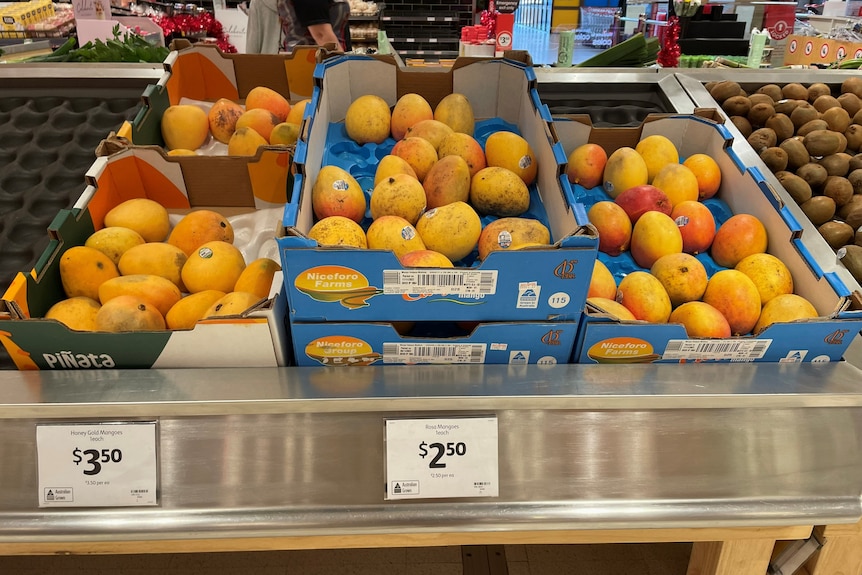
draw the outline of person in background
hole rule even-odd
[[[278,7],[284,33],[283,48],[290,52],[296,45],[317,45],[336,44],[339,50],[346,51],[351,50],[349,30],[349,21],[350,7],[346,0],[278,0]]]
[[[246,36],[246,53],[253,54],[277,54],[280,48],[282,31],[278,11],[278,0],[251,0],[247,13],[248,17]]]

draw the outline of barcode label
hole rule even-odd
[[[390,342],[392,343],[383,343],[383,359],[384,363],[412,364],[417,363],[433,363],[450,364],[454,363],[483,364],[485,360],[486,350],[486,344],[439,344]]]
[[[667,360],[681,359],[692,360],[703,359],[712,360],[751,361],[762,358],[773,340],[763,339],[753,339],[751,340],[725,340],[715,341],[693,340],[669,340],[667,345],[662,355],[662,359]]]
[[[430,270],[383,270],[383,288],[384,294],[424,294],[470,296],[480,296],[496,294],[497,276],[497,270]]]

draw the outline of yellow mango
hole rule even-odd
[[[250,262],[242,272],[236,282],[233,291],[252,293],[256,295],[260,298],[268,298],[270,293],[274,276],[276,272],[281,270],[281,266],[276,262],[269,258],[263,257]]]
[[[224,292],[216,290],[206,290],[183,297],[174,304],[165,316],[166,325],[169,329],[176,330],[193,329],[196,323],[204,317],[204,313],[218,300],[224,296]]]
[[[75,246],[70,248],[61,256],[59,266],[61,281],[64,291],[68,297],[85,296],[95,300],[99,299],[99,287],[104,281],[120,276],[117,267],[109,257],[97,249],[85,246]]]
[[[131,295],[149,302],[163,316],[181,299],[182,294],[175,284],[160,276],[143,274],[136,274],[117,277],[103,283],[99,288],[99,300],[103,306],[109,301],[120,296]]]
[[[207,113],[201,108],[195,105],[174,105],[168,107],[163,114],[160,126],[163,138],[168,149],[178,149],[197,150],[205,143],[209,135],[210,126]]]

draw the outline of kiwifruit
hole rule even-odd
[[[856,168],[848,173],[847,178],[851,184],[854,190],[854,194],[862,196],[862,168]]]
[[[852,93],[845,93],[840,95],[837,99],[842,106],[852,118],[862,107],[862,99]]]
[[[827,85],[823,83],[817,82],[808,86],[807,93],[807,100],[813,103],[820,97],[824,95],[831,95],[831,88]]]
[[[835,201],[836,207],[840,207],[846,204],[853,196],[853,186],[846,178],[839,176],[829,176],[826,181],[823,187],[823,195],[831,198]]]
[[[807,102],[802,102],[794,108],[790,115],[791,120],[797,129],[808,122],[819,118],[819,113],[812,105]]]
[[[819,226],[818,230],[829,245],[836,250],[853,240],[855,231],[850,225],[844,222],[835,220],[831,220]]]
[[[758,128],[748,136],[747,141],[758,154],[762,153],[763,150],[770,147],[776,146],[777,142],[777,138],[775,132],[768,128]]]
[[[704,88],[711,94],[713,87],[718,84],[718,81],[709,81],[704,84]]]
[[[834,200],[827,196],[814,196],[799,206],[803,212],[816,227],[832,219],[835,214],[836,208]]]
[[[769,95],[758,92],[754,94],[749,95],[748,97],[752,105],[753,106],[760,103],[764,103],[774,106],[775,102]]]
[[[858,203],[854,203],[851,208],[846,211],[844,216],[842,219],[849,225],[855,229],[862,227],[862,206]],[[851,205],[849,202],[847,205]]]
[[[838,176],[845,177],[849,171],[849,164],[851,157],[849,154],[843,153],[837,153],[822,157],[818,163],[825,168],[829,176]]]
[[[800,83],[794,82],[783,85],[782,90],[783,98],[799,100],[807,100],[808,96],[808,89]]]
[[[851,173],[858,169],[862,169],[862,152],[856,154],[851,158],[850,165],[849,170],[850,168]]]
[[[848,244],[839,249],[838,253],[841,262],[856,280],[862,282],[862,247],[854,244]]]
[[[775,112],[772,103],[758,103],[752,105],[747,116],[753,126],[764,126],[769,119],[775,115]]]
[[[712,97],[720,104],[721,104],[730,97],[739,96],[741,88],[737,82],[728,80],[723,80],[716,83],[709,92]]]
[[[862,246],[862,230],[858,230],[855,232],[854,241],[855,245]]]
[[[837,214],[839,218],[851,224],[849,216],[853,210],[859,210],[859,213],[862,214],[862,195],[854,195],[846,204],[837,209]]]
[[[746,138],[752,134],[753,128],[747,118],[743,116],[731,116],[730,120],[739,131],[742,135],[742,136]]]
[[[810,162],[798,168],[795,173],[798,176],[808,183],[808,185],[815,189],[819,189],[825,182],[829,175],[825,167],[816,162]]]
[[[844,108],[839,106],[828,109],[821,114],[821,119],[825,121],[831,130],[839,132],[845,132],[851,123],[851,119],[848,113]]]
[[[841,89],[841,93],[853,93],[862,100],[862,79],[858,76],[849,77],[842,82]]]
[[[801,100],[789,99],[783,99],[775,103],[774,106],[776,113],[781,113],[786,115],[789,117],[793,110],[800,104]]]
[[[809,133],[815,130],[825,130],[829,129],[828,125],[826,121],[822,119],[814,119],[807,122],[803,125],[797,128],[796,135],[805,137]]]
[[[751,107],[751,102],[746,96],[732,96],[724,101],[722,104],[722,108],[731,116],[747,116]]]
[[[777,179],[796,203],[800,205],[806,202],[812,198],[812,191],[811,187],[804,179],[797,175],[787,171],[776,172]]]
[[[846,136],[841,132],[833,132],[836,136],[839,142],[839,144],[837,152],[844,152],[847,150],[847,146],[848,142]]]
[[[804,135],[803,143],[811,156],[825,156],[839,152],[841,147],[841,141],[837,138],[844,135],[828,130],[815,130]]]
[[[847,150],[853,151],[855,153],[862,149],[862,125],[856,124],[851,124],[844,133],[847,143]]]
[[[765,127],[772,129],[776,134],[777,139],[779,143],[793,136],[794,134],[795,127],[789,117],[782,113],[776,113],[765,122]]]
[[[764,94],[769,96],[772,100],[776,102],[783,98],[781,87],[775,84],[767,84],[757,89],[756,94]]]
[[[825,94],[816,98],[812,103],[814,107],[818,112],[822,113],[831,108],[835,107],[843,109],[837,99],[829,94]]]
[[[778,146],[772,146],[764,149],[760,154],[760,158],[769,169],[773,172],[777,172],[785,170],[787,166],[788,157],[786,152]]]
[[[852,122],[852,123],[857,124],[862,124],[862,108],[853,115]]]
[[[810,161],[810,156],[801,139],[793,137],[785,140],[779,144],[779,147],[785,150],[788,155],[788,169],[792,170],[796,170]]]

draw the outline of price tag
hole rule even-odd
[[[498,442],[497,417],[464,417],[445,419],[401,419],[387,420],[385,429],[386,449],[386,499],[410,499],[476,497],[495,497],[499,495]]]
[[[157,505],[156,422],[112,422],[86,424],[38,425],[36,429],[39,496],[39,507],[112,507]]]

